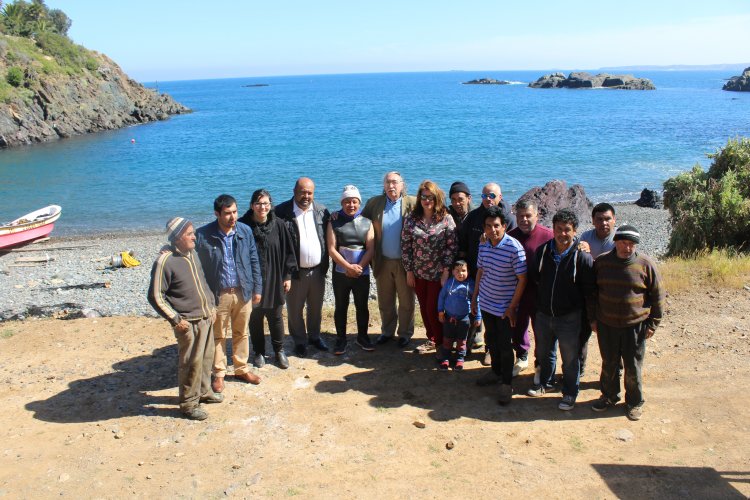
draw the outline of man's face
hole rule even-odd
[[[298,182],[294,190],[294,196],[297,206],[306,211],[311,205],[313,201],[315,187],[313,182],[309,180],[303,180]]]
[[[180,237],[175,241],[175,245],[180,252],[187,253],[195,248],[195,231],[192,224],[185,229]]]
[[[621,239],[615,241],[615,245],[617,257],[623,259],[627,259],[631,257],[636,250],[637,244],[629,240]]]
[[[485,208],[492,206],[498,205],[501,199],[501,193],[497,186],[486,187],[486,185],[482,192],[482,203]]]
[[[353,197],[349,197],[342,200],[341,205],[343,210],[346,215],[353,216],[357,212],[359,208],[361,203],[359,198]]]
[[[459,216],[464,216],[468,211],[469,205],[472,197],[462,192],[456,192],[450,196],[451,201],[451,205]]]
[[[501,240],[505,234],[506,225],[502,223],[501,217],[487,217],[484,223],[485,234],[489,240],[490,239],[493,244],[495,244]]]
[[[215,212],[217,219],[218,224],[221,230],[228,232],[234,228],[236,224],[238,217],[236,204],[232,204],[230,207],[226,207],[221,210],[221,212]]]
[[[572,223],[558,221],[553,226],[553,235],[558,251],[563,251],[568,248],[573,244],[576,234],[576,230]]]
[[[610,236],[611,233],[615,227],[616,221],[614,214],[609,210],[602,212],[598,212],[593,216],[592,221],[595,228],[595,231],[598,238],[603,240]]]
[[[538,211],[534,208],[526,208],[522,209],[516,209],[516,218],[518,226],[524,234],[529,234],[535,227],[538,221]]]
[[[400,175],[394,173],[390,173],[385,177],[384,182],[384,191],[388,197],[391,201],[395,201],[401,196],[403,188],[403,181]]]

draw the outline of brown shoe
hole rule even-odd
[[[214,393],[219,393],[223,392],[224,388],[224,377],[214,377],[211,385]]]
[[[250,372],[240,374],[235,374],[234,377],[235,379],[255,385],[259,385],[261,381],[260,377]]]

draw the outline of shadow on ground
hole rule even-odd
[[[92,422],[139,415],[173,417],[180,417],[176,387],[177,345],[168,345],[154,350],[151,355],[134,357],[114,364],[112,373],[71,382],[68,389],[44,400],[30,402],[24,407],[34,413],[34,418],[48,422],[67,423]],[[173,396],[151,396],[148,392],[165,390],[169,388],[175,388]],[[170,405],[170,408],[158,408],[151,405]]]
[[[606,483],[616,497],[626,500],[639,500],[645,498],[690,498],[713,499],[743,499],[746,497],[732,486],[732,482],[750,483],[750,472],[738,472],[718,471],[709,467],[672,467],[639,465],[601,464],[592,464],[592,466]]]

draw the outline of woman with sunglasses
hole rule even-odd
[[[455,224],[446,207],[444,192],[433,182],[425,179],[419,187],[417,194],[418,202],[404,224],[402,232],[402,261],[407,274],[407,284],[414,288],[420,305],[420,311],[427,333],[428,341],[417,349],[423,352],[433,351],[436,345],[442,345],[442,326],[439,320],[437,306],[440,290],[450,275],[450,270],[458,251],[457,237]]]
[[[273,348],[275,352],[277,365],[284,370],[290,366],[283,347],[283,337],[284,327],[282,314],[286,294],[290,290],[292,273],[297,270],[297,266],[290,233],[286,225],[274,215],[271,194],[266,189],[257,189],[251,197],[250,209],[238,220],[251,227],[259,255],[263,285],[261,302],[252,309],[249,321],[249,330],[254,353],[253,364],[259,368],[265,365],[266,346],[263,328],[263,318],[267,320]]]

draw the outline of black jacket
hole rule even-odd
[[[573,247],[561,260],[557,265],[553,259],[551,245],[555,245],[552,239],[538,248],[536,252],[536,265],[529,269],[529,277],[537,285],[536,310],[550,316],[559,317],[581,309],[593,303],[596,285],[595,277],[593,269],[593,260],[590,254],[578,250],[578,240],[574,242]],[[593,312],[594,307],[592,305],[586,309]]]
[[[459,245],[459,252],[464,255],[469,268],[470,276],[476,276],[478,251],[480,239],[484,231],[485,218],[487,210],[482,203],[478,207],[469,212],[464,220],[458,233]],[[506,216],[508,223],[506,229],[506,233],[516,227],[516,220],[514,215],[511,211],[511,207],[505,199],[501,199],[498,205]]]
[[[326,228],[330,218],[330,214],[325,206],[313,201],[313,207],[315,223],[319,241],[321,245],[321,261],[320,265],[324,274],[327,273],[329,265],[329,258],[326,241]],[[295,220],[294,207],[294,199],[292,198],[276,206],[274,211],[277,216],[285,222],[292,236],[292,241],[298,269],[300,265],[300,249],[299,240],[300,238],[299,229]],[[298,270],[291,275],[294,280],[299,278]]]

